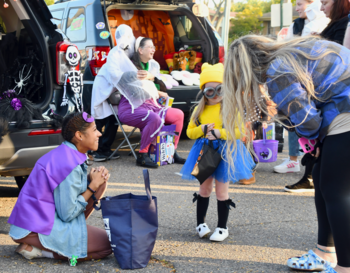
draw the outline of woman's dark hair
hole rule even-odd
[[[86,122],[82,117],[82,113],[78,112],[74,113],[72,113],[68,115],[63,119],[62,126],[62,133],[61,133],[64,139],[65,140],[71,142],[74,136],[77,131],[84,133],[90,125],[91,123]],[[90,115],[88,115],[88,118],[90,118]]]
[[[132,61],[138,70],[143,70],[141,64],[141,60],[139,55],[138,48],[134,53],[132,57],[131,58]],[[139,48],[143,48],[145,46],[147,41],[153,41],[151,40],[153,39],[145,37],[147,38],[143,38],[140,43]]]
[[[333,6],[330,15],[331,23],[330,21],[329,25],[334,22],[339,20],[348,15],[350,10],[350,4],[349,0],[333,0]]]

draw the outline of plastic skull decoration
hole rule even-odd
[[[66,55],[66,60],[68,61],[69,65],[75,67],[79,64],[80,58],[80,54],[78,50],[75,46],[70,46],[67,48]]]

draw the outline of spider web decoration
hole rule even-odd
[[[38,58],[34,52],[32,52],[26,57],[18,57],[15,59],[13,64],[4,74],[0,75],[0,89],[1,93],[11,89],[15,90],[16,94],[27,99],[31,101],[40,101],[41,97],[39,90],[44,86],[43,82],[44,68],[44,63]]]
[[[35,107],[35,102],[41,101],[40,89],[44,87],[43,81],[44,63],[42,63],[33,51],[26,57],[17,57],[13,62],[12,66],[4,73],[0,75],[0,143],[4,135],[8,133],[7,123],[15,120],[17,128],[29,128],[32,120],[36,119],[40,120],[44,119],[42,115],[41,110]]]

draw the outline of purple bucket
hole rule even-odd
[[[275,140],[266,140],[266,133],[264,128],[263,131],[263,140],[254,140],[253,143],[253,147],[256,154],[256,155],[261,163],[275,162],[277,160],[278,150],[278,145],[279,141]]]

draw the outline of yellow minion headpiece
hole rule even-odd
[[[202,71],[200,75],[200,89],[207,83],[212,82],[216,82],[223,83],[224,67],[222,63],[218,63],[214,65],[211,65],[207,63],[204,63],[201,68]]]

